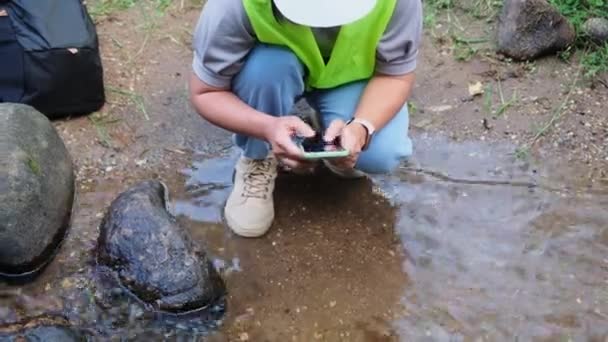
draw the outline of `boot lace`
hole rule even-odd
[[[271,181],[272,181],[271,169],[272,165],[271,161],[267,160],[263,160],[259,161],[253,161],[248,170],[244,175],[244,190],[242,196],[249,198],[267,199]]]

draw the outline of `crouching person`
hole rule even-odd
[[[293,135],[309,137],[315,134],[314,130],[297,116],[290,115],[296,101],[303,97],[319,113],[324,139],[330,142],[339,136],[340,144],[351,153],[347,157],[323,161],[329,169],[342,177],[359,177],[369,173],[388,173],[395,169],[401,161],[412,153],[412,143],[408,135],[409,117],[406,103],[412,89],[422,25],[421,0],[209,0],[203,9],[194,34],[193,70],[190,83],[191,102],[198,113],[209,122],[234,133],[235,144],[243,151],[237,163],[233,189],[224,208],[227,224],[236,234],[246,237],[259,237],[267,232],[274,218],[273,192],[278,163],[297,170],[311,167],[293,141]]]

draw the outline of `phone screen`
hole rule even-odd
[[[322,137],[318,134],[313,137],[302,139],[301,143],[302,147],[305,152],[322,152],[337,151],[341,151],[344,149],[340,146],[339,137],[331,142],[326,142]]]

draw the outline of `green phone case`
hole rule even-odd
[[[310,160],[318,159],[322,159],[341,158],[346,157],[349,155],[349,151],[345,150],[340,150],[342,151],[334,151],[312,152],[304,152],[304,158]]]

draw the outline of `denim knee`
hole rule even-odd
[[[355,168],[369,174],[388,174],[394,172],[404,160],[408,158],[411,155],[401,146],[387,145],[376,149],[365,151],[362,153]]]
[[[381,174],[392,173],[398,168],[400,164],[412,155],[413,147],[411,139],[408,135],[409,125],[409,115],[406,104],[388,124],[376,134],[372,140],[368,149],[362,152],[356,166],[357,169],[370,174]]]
[[[289,97],[294,99],[299,96],[304,92],[304,68],[295,54],[286,48],[275,46],[260,44],[253,49],[248,56],[243,67],[239,73],[234,79],[232,88],[235,94],[243,100],[251,105],[258,100],[262,98],[277,98]]]

